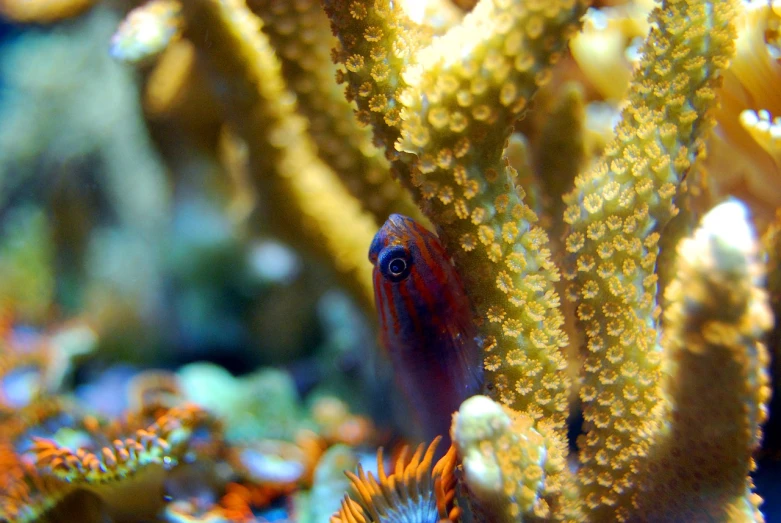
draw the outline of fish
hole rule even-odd
[[[452,415],[466,398],[480,393],[482,385],[482,349],[471,307],[461,279],[439,238],[411,218],[393,213],[376,234],[369,249],[369,259],[373,265],[373,284],[380,331],[380,341],[390,358],[396,380],[413,411],[419,437],[429,440],[442,435],[448,442]]]

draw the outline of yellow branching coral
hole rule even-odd
[[[333,58],[345,68],[337,74],[337,80],[345,85],[345,96],[347,100],[356,104],[358,121],[365,125],[371,125],[375,143],[385,147],[385,154],[391,160],[399,158],[394,145],[399,136],[401,123],[399,97],[404,86],[401,76],[402,70],[413,58],[415,53],[427,40],[425,32],[407,17],[399,3],[380,0],[324,0],[323,6],[330,19],[332,30],[339,40]],[[393,163],[392,167],[395,171],[408,169],[402,164]]]
[[[27,23],[51,23],[78,15],[94,5],[99,0],[0,0],[0,16],[7,18],[16,22]]]
[[[306,252],[314,252],[324,259],[333,261],[344,283],[365,306],[373,307],[371,266],[365,263],[366,252],[374,233],[373,220],[361,211],[357,202],[350,196],[336,177],[316,156],[313,145],[303,132],[303,123],[295,114],[295,97],[285,90],[280,73],[280,65],[267,39],[261,32],[261,22],[238,0],[198,0],[182,4],[187,35],[195,45],[200,58],[211,74],[226,118],[247,144],[253,180],[260,202],[258,212],[263,214],[263,222],[287,241]]]
[[[567,409],[568,381],[560,348],[566,344],[558,295],[552,285],[560,277],[550,258],[545,231],[532,225],[538,218],[522,201],[523,191],[515,187],[514,172],[502,157],[505,142],[534,92],[550,78],[549,66],[556,62],[585,9],[584,1],[523,2],[487,1],[480,2],[459,24],[426,47],[427,39],[414,29],[402,30],[412,23],[391,4],[380,2],[326,2],[326,8],[341,45],[335,57],[344,65],[347,97],[357,103],[359,119],[373,126],[377,141],[386,145],[393,167],[406,186],[413,187],[417,199],[452,254],[477,313],[484,342],[488,389],[503,402],[535,419],[549,418],[558,429],[563,428]]]
[[[574,487],[567,472],[566,447],[553,433],[551,426],[541,422],[534,428],[534,421],[526,415],[516,413],[484,396],[475,396],[463,402],[453,421],[453,438],[463,463],[466,486],[470,495],[472,512],[481,516],[481,520],[498,523],[534,520],[555,521],[570,521],[580,519],[577,503],[572,497]]]
[[[566,240],[568,255],[566,278],[576,280],[569,297],[579,303],[577,312],[586,335],[589,354],[584,366],[585,378],[581,392],[587,433],[579,439],[581,466],[579,474],[588,508],[595,519],[627,518],[631,507],[628,495],[636,483],[640,462],[652,443],[659,423],[656,413],[661,397],[660,383],[661,361],[656,329],[656,277],[654,269],[659,251],[659,233],[677,210],[673,202],[681,181],[689,169],[712,119],[708,111],[714,104],[719,75],[733,53],[735,2],[700,2],[685,0],[664,1],[651,15],[652,31],[644,46],[642,62],[631,85],[629,97],[613,139],[596,168],[576,178],[574,191],[568,195],[564,219],[573,228]]]
[[[382,448],[377,454],[378,478],[371,473],[366,474],[360,464],[357,473],[347,472],[355,493],[355,500],[346,495],[341,508],[331,519],[331,523],[380,523],[384,521],[392,521],[398,523],[436,523],[442,521],[456,521],[460,510],[451,506],[455,493],[455,478],[453,474],[455,463],[455,448],[451,447],[447,453],[432,467],[435,451],[442,438],[438,436],[424,452],[422,443],[407,464],[406,459],[406,448],[397,459],[393,472],[388,476],[384,469]]]
[[[396,149],[417,155],[410,183],[415,186],[420,204],[437,227],[441,238],[449,249],[477,313],[484,342],[486,378],[493,394],[506,404],[537,419],[545,416],[562,428],[566,416],[568,384],[560,348],[566,344],[558,295],[553,287],[560,275],[550,259],[545,231],[533,225],[538,217],[523,201],[523,190],[515,187],[512,171],[501,156],[514,122],[522,113],[533,93],[549,79],[549,66],[556,61],[585,8],[583,2],[519,2],[483,1],[461,23],[416,55],[416,64],[403,73],[408,87],[402,95],[402,133]]]
[[[767,417],[766,403],[770,393],[766,368],[769,358],[761,340],[773,323],[765,291],[757,286],[763,282],[763,269],[758,260],[758,242],[747,220],[745,206],[734,201],[722,204],[707,214],[697,232],[679,245],[676,277],[665,294],[670,303],[665,311],[666,327],[664,341],[670,367],[664,388],[668,399],[665,425],[648,458],[650,463],[635,502],[638,518],[649,521],[683,519],[690,521],[761,521],[757,497],[751,493],[752,484],[748,474],[754,467],[752,451],[758,447],[761,436],[760,426]]]
[[[546,197],[546,214],[554,220],[549,235],[557,241],[563,234],[563,224],[559,221],[564,209],[563,195],[569,191],[575,178],[583,166],[586,158],[584,137],[585,133],[585,103],[582,88],[577,84],[571,83],[563,86],[541,130],[536,163]]]
[[[389,165],[381,150],[372,144],[371,130],[358,124],[351,106],[334,80],[337,70],[331,59],[330,50],[334,44],[328,20],[317,0],[291,2],[284,0],[248,0],[247,6],[264,21],[263,30],[268,36],[281,62],[282,73],[290,89],[297,95],[299,111],[308,119],[310,133],[317,146],[318,155],[337,173],[351,193],[362,202],[380,225],[391,213],[398,212],[414,217],[420,217],[420,212],[400,185],[390,177]]]

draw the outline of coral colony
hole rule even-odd
[[[9,36],[1,42],[0,233],[0,522],[113,522],[496,523],[530,521],[742,522],[781,519],[771,495],[781,453],[780,413],[771,401],[781,370],[781,335],[773,316],[781,307],[781,2],[774,0],[419,0],[0,0]]]

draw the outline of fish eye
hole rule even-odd
[[[412,266],[412,258],[408,249],[399,245],[386,247],[380,254],[378,261],[378,266],[381,273],[386,279],[395,282],[403,281],[410,273]]]

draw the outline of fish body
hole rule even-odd
[[[369,258],[374,266],[373,276],[376,305],[379,317],[381,342],[389,354],[396,378],[416,415],[421,437],[428,439],[441,435],[448,439],[452,413],[457,411],[462,401],[480,392],[482,381],[481,349],[469,302],[461,280],[439,239],[412,219],[398,214],[392,214],[376,235],[369,250]]]

